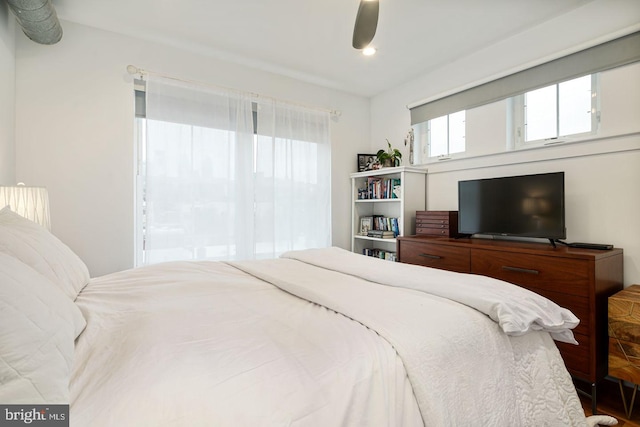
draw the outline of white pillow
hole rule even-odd
[[[80,291],[89,282],[89,273],[85,264],[72,250],[46,229],[31,221],[11,211],[8,206],[0,210],[0,252],[13,256],[29,266],[50,280],[74,301]]]
[[[74,351],[74,341],[86,324],[79,308],[61,291],[46,278],[16,258],[0,253],[0,401],[4,404],[69,404],[69,381]]]

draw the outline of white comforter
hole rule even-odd
[[[506,336],[498,323],[476,309],[415,289],[386,286],[336,271],[345,266],[311,266],[310,259],[331,259],[342,250],[329,249],[288,254],[286,259],[234,263],[184,262],[162,264],[94,279],[76,300],[87,320],[87,327],[76,343],[76,358],[71,383],[71,422],[73,426],[244,426],[542,426],[585,425],[585,417],[569,376],[548,333],[533,330],[522,336]],[[376,261],[377,269],[395,269],[394,263]],[[427,275],[432,269],[419,269]]]

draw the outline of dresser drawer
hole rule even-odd
[[[448,227],[450,222],[448,218],[442,217],[437,218],[435,217],[422,217],[418,216],[416,219],[416,224],[431,227],[435,227],[439,226],[443,227]]]
[[[588,378],[591,370],[590,364],[591,362],[590,352],[591,344],[589,336],[576,333],[574,333],[574,336],[580,345],[571,344],[555,341],[555,342],[562,356],[566,366],[570,373],[582,378]]]
[[[431,226],[416,224],[416,234],[420,235],[437,236],[444,236],[448,237],[450,234],[450,230],[448,225],[438,226]]]
[[[489,276],[520,285],[536,292],[549,291],[568,294],[574,296],[589,297],[589,287],[585,285],[589,282],[589,265],[588,260],[556,257],[551,257],[518,253],[473,249],[471,255],[471,272]]]
[[[470,249],[450,247],[434,244],[401,240],[399,244],[400,246],[400,262],[413,264],[467,273],[470,272]]]

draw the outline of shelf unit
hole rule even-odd
[[[415,234],[415,213],[419,210],[426,210],[426,169],[406,166],[399,166],[354,173],[350,175],[351,181],[352,207],[351,248],[352,252],[363,253],[364,249],[379,249],[389,252],[396,252],[396,238],[376,238],[359,235],[360,218],[369,216],[380,215],[387,217],[398,218],[399,236]],[[398,198],[376,199],[358,199],[358,189],[366,187],[367,179],[371,177],[376,177],[384,179],[394,178],[400,180],[400,193]]]

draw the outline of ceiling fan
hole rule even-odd
[[[369,45],[375,35],[377,26],[379,11],[379,0],[361,0],[357,14],[354,29],[352,44],[355,49],[363,49]]]

